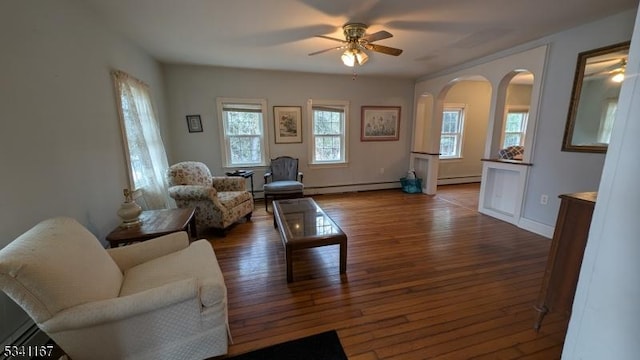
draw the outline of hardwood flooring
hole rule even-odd
[[[252,220],[233,227],[225,238],[210,238],[223,272],[228,290],[230,328],[234,342],[229,349],[229,356],[336,328],[348,358],[357,360],[400,359],[560,359],[568,319],[549,313],[539,334],[533,330],[534,313],[532,308],[540,287],[551,241],[477,212],[477,186],[461,187],[456,198],[456,186],[438,187],[439,195],[407,194],[394,190],[314,196],[316,201],[348,236],[347,274],[340,277],[338,246],[328,246],[294,252],[294,283],[286,283],[284,251],[270,211],[266,214],[263,204],[257,204]]]

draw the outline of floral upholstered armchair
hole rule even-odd
[[[213,228],[221,234],[232,224],[244,217],[250,220],[254,207],[253,197],[250,192],[245,190],[245,179],[241,177],[213,177],[206,165],[200,162],[187,161],[178,163],[170,166],[167,172],[169,187],[169,194],[175,201],[179,208],[191,207],[196,208],[196,224],[198,231]]]

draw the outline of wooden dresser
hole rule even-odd
[[[559,312],[570,315],[590,226],[597,195],[597,192],[576,193],[560,195],[561,204],[555,228],[542,285],[535,308],[535,316],[534,329],[539,330],[544,316],[549,312]]]

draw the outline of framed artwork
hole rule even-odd
[[[401,107],[397,106],[362,106],[361,111],[361,141],[395,141],[399,140],[400,121]]]
[[[275,143],[302,143],[302,131],[301,106],[273,106],[274,116],[274,121]]]
[[[189,132],[191,133],[196,132],[203,132],[203,129],[200,115],[187,115],[186,118]]]

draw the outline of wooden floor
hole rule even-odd
[[[294,283],[287,284],[285,274],[284,251],[270,213],[265,212],[263,203],[258,203],[251,222],[236,225],[225,238],[211,238],[227,284],[230,328],[235,343],[229,347],[229,356],[332,329],[336,329],[349,359],[556,359],[560,357],[568,320],[557,315],[548,315],[539,334],[533,330],[533,305],[539,290],[550,244],[550,240],[477,212],[478,185],[439,187],[439,195],[407,194],[394,190],[314,196],[316,201],[348,235],[348,263],[346,276],[339,275],[338,245],[294,252]]]

